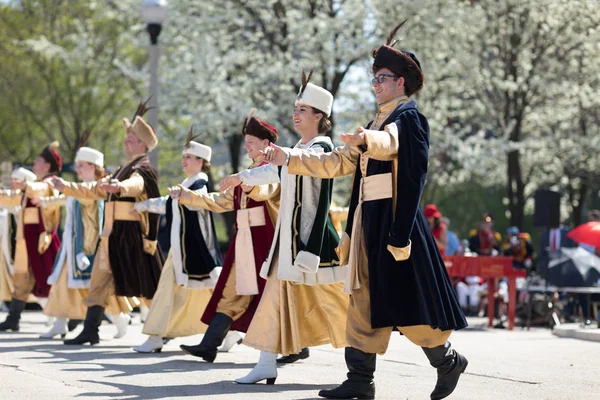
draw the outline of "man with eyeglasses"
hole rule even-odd
[[[413,53],[394,49],[393,36],[403,23],[393,30],[386,43],[374,51],[373,78],[372,83],[379,109],[373,121],[365,128],[361,127],[354,133],[340,134],[346,145],[335,149],[332,153],[312,154],[297,150],[285,151],[273,145],[264,152],[266,161],[279,165],[287,165],[291,174],[327,178],[355,174],[348,223],[337,251],[342,265],[347,265],[349,269],[344,290],[352,295],[348,311],[346,361],[349,378],[336,388],[318,392],[321,397],[339,399],[354,398],[371,399],[375,397],[374,375],[377,354],[385,354],[394,328],[423,349],[432,366],[437,369],[438,379],[430,399],[443,399],[452,393],[467,365],[467,359],[451,348],[448,338],[453,330],[464,328],[467,324],[431,231],[419,205],[426,179],[429,148],[429,128],[427,120],[418,110],[415,101],[408,99],[423,87],[423,75],[419,61]]]

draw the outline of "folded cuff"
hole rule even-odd
[[[304,273],[309,273],[313,274],[317,273],[320,262],[320,257],[306,251],[300,251],[297,256],[294,262],[294,266]]]
[[[407,246],[403,247],[396,247],[389,244],[387,246],[388,251],[390,252],[396,261],[403,261],[409,259],[411,252],[411,242],[409,239],[409,242]]]
[[[144,238],[143,241],[143,249],[147,254],[154,255],[156,251],[158,242],[155,240],[149,240]]]

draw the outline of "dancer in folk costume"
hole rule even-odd
[[[111,175],[99,181],[78,183],[66,182],[54,176],[52,184],[66,195],[81,199],[106,200],[104,206],[104,224],[94,261],[89,292],[85,302],[88,307],[83,330],[78,337],[64,342],[68,345],[73,345],[89,343],[93,345],[99,342],[98,333],[105,309],[109,304],[111,296],[138,297],[145,301],[152,299],[156,290],[163,262],[163,255],[157,246],[158,214],[132,213],[135,201],[141,201],[159,196],[158,173],[151,164],[147,153],[156,147],[158,140],[151,126],[146,123],[142,117],[146,109],[144,104],[139,105],[132,124],[127,118],[123,119],[126,136],[124,142],[124,151],[128,162]]]
[[[150,310],[142,332],[150,336],[145,343],[132,349],[140,353],[161,352],[163,345],[163,337],[173,338],[205,333],[207,326],[199,321],[210,299],[221,270],[222,262],[212,215],[209,211],[185,206],[168,196],[164,196],[135,203],[136,212],[149,212],[159,214],[166,214],[170,235],[170,248]],[[195,193],[210,193],[210,187],[207,174],[210,170],[212,148],[194,141],[191,128],[182,154],[182,165],[186,178],[180,185]]]
[[[276,235],[268,257],[261,270],[261,274],[267,281],[264,294],[243,343],[261,351],[259,362],[247,376],[237,379],[236,383],[251,384],[267,379],[267,384],[273,384],[277,376],[276,359],[278,353],[285,355],[300,353],[304,348],[326,344],[341,347],[346,346],[345,331],[348,297],[342,290],[347,268],[339,266],[339,261],[335,251],[339,238],[329,216],[333,185],[333,179],[320,179],[298,176],[289,172],[286,167],[279,169],[271,164],[259,168],[243,171],[226,179],[222,185],[225,189],[240,184],[255,185],[281,181],[281,200],[279,216],[275,230]],[[312,71],[307,78],[302,70],[302,83],[292,116],[295,130],[301,134],[301,140],[296,144],[295,149],[303,149],[312,154],[329,153],[333,148],[330,138],[322,135],[330,129],[331,125],[328,119],[331,113],[333,98],[330,92],[309,82]]]
[[[37,208],[31,201],[32,198],[57,195],[56,191],[43,180],[53,174],[59,172],[62,168],[62,159],[57,151],[58,142],[54,142],[45,148],[34,161],[33,170],[37,178],[37,182],[28,182],[24,181],[16,185],[16,190],[3,191],[0,195],[0,204],[6,206],[21,206],[16,236],[13,283],[14,289],[9,314],[6,319],[0,326],[0,331],[18,331],[21,314],[31,293],[35,295],[42,306],[46,304],[50,288],[47,282],[60,246],[60,240],[56,233],[60,220],[60,206],[55,206],[44,209]]]
[[[254,315],[264,289],[265,282],[259,275],[260,268],[269,253],[274,233],[274,223],[277,219],[279,203],[279,183],[265,185],[236,187],[223,193],[204,193],[194,192],[181,186],[171,189],[171,196],[182,204],[189,207],[200,208],[219,213],[234,211],[236,228],[223,264],[223,268],[211,299],[202,317],[202,321],[209,326],[201,342],[196,345],[182,345],[181,350],[212,363],[217,356],[218,346],[223,345],[218,351],[226,351],[241,340],[241,336],[235,331],[246,332]],[[277,129],[267,123],[256,118],[253,109],[243,123],[242,134],[244,138],[244,148],[252,162],[251,169],[261,166],[260,152],[278,139]]]
[[[51,274],[48,279],[48,284],[52,285],[47,305],[44,309],[45,314],[56,319],[51,329],[39,337],[43,338],[52,338],[58,335],[64,337],[68,331],[72,331],[85,317],[87,308],[83,302],[88,293],[96,249],[102,228],[104,211],[104,201],[87,199],[76,200],[72,197],[66,197],[62,196],[35,198],[31,202],[44,209],[58,205],[64,205],[67,210],[60,251]],[[83,147],[89,136],[89,132],[83,132],[80,142],[81,146],[75,156],[75,170],[79,179],[85,182],[92,182],[104,178],[104,154],[90,147]],[[130,317],[120,311],[129,309],[125,299],[111,296],[107,312],[118,329],[115,337],[122,337],[126,332]]]
[[[17,225],[17,219],[22,206],[19,205],[15,206],[7,206],[0,209],[0,304],[4,301],[10,302],[11,301],[14,288],[13,284],[14,262],[15,244]],[[37,178],[34,173],[24,168],[17,168],[11,172],[11,189],[15,189],[17,186],[21,186],[23,182],[34,182]]]
[[[352,398],[371,399],[375,397],[373,378],[377,354],[385,353],[394,327],[422,349],[439,375],[431,399],[441,399],[453,392],[468,360],[451,348],[448,338],[453,330],[464,328],[467,324],[428,224],[419,206],[426,179],[429,148],[429,129],[427,120],[418,110],[414,101],[408,99],[423,87],[423,73],[415,54],[394,49],[393,37],[402,24],[392,31],[386,43],[374,51],[373,78],[372,82],[380,110],[366,129],[360,127],[355,134],[341,134],[347,146],[338,148],[329,154],[316,154],[295,150],[288,152],[274,147],[266,152],[265,159],[277,165],[286,165],[290,173],[325,178],[355,174],[350,209],[350,219],[340,246],[340,257],[350,269],[345,289],[351,296],[348,314],[346,361],[348,368],[348,379],[335,389],[321,391],[318,395],[328,398]]]

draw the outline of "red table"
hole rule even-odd
[[[493,327],[494,311],[494,294],[496,290],[496,279],[507,277],[508,281],[509,296],[508,311],[509,330],[514,329],[514,324],[516,305],[516,277],[526,277],[526,271],[521,269],[515,269],[513,266],[513,257],[497,257],[479,256],[475,257],[457,256],[445,256],[444,261],[450,277],[456,277],[479,276],[487,280],[488,286],[488,308],[489,326]]]

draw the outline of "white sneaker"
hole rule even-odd
[[[131,318],[128,314],[121,313],[119,314],[111,314],[111,320],[117,329],[117,332],[114,337],[115,339],[121,338],[126,335]]]
[[[241,344],[243,339],[240,333],[233,331],[229,331],[226,336],[222,343],[222,345],[218,347],[218,352],[228,352],[231,348],[237,344]]]
[[[266,379],[266,385],[272,385],[275,383],[277,376],[276,359],[278,354],[274,353],[261,351],[259,361],[249,374],[244,377],[236,379],[235,382],[239,384],[253,384]]]
[[[56,319],[51,329],[47,332],[40,335],[40,338],[46,339],[50,339],[59,334],[63,339],[66,335],[67,331],[67,318],[56,318]]]
[[[148,307],[144,305],[140,305],[140,319],[142,324],[146,322],[149,311],[149,309]]]
[[[152,335],[140,346],[133,347],[133,350],[140,353],[150,353],[154,352],[161,353],[163,345],[163,341],[161,337]]]

